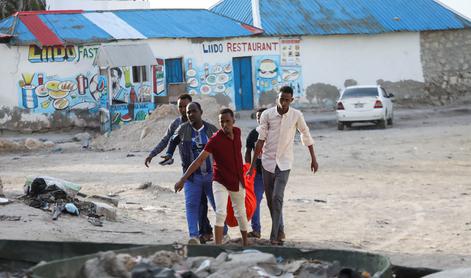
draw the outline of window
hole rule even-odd
[[[135,83],[139,83],[148,81],[147,78],[147,70],[146,66],[134,66],[132,67],[133,81]]]
[[[348,98],[363,97],[374,97],[378,96],[378,90],[375,86],[374,88],[356,88],[346,89],[343,94],[342,97],[342,99]]]

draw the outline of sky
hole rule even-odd
[[[208,8],[215,4],[219,2],[219,0],[150,0],[152,9],[153,8]],[[471,18],[471,0],[439,0],[443,3],[451,8],[468,17]],[[387,1],[389,0],[382,0]]]

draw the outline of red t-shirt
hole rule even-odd
[[[239,191],[239,182],[244,186],[242,154],[241,153],[242,146],[241,141],[241,131],[238,127],[233,127],[234,136],[233,140],[226,136],[223,130],[221,129],[210,138],[204,149],[206,151],[212,154],[213,158],[213,181],[217,181],[226,187],[230,191]]]

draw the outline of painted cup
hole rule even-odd
[[[37,108],[38,106],[38,98],[35,92],[36,87],[35,87],[31,85],[26,85],[21,88],[22,90],[22,95],[23,107],[26,108],[30,109]]]

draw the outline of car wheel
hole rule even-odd
[[[377,127],[381,129],[386,129],[386,120],[384,119],[380,120],[379,120],[377,124]]]
[[[338,122],[337,127],[338,130],[344,130],[344,124],[342,122]]]

